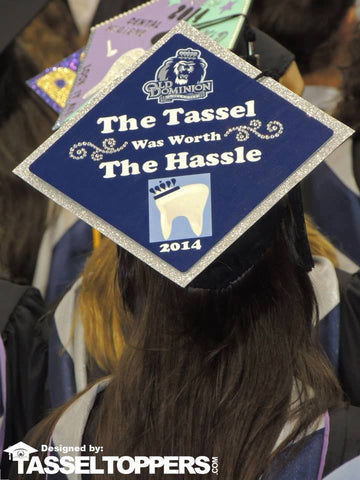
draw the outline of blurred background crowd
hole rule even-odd
[[[123,276],[133,274],[134,267],[112,242],[70,213],[57,206],[13,174],[12,170],[49,137],[57,118],[57,113],[25,83],[80,49],[86,47],[91,27],[142,4],[136,0],[0,0],[0,239],[0,323],[6,361],[2,360],[2,450],[20,441],[54,408],[63,405],[98,379],[118,374],[123,355],[133,379],[140,370],[139,364],[147,359],[132,359],[129,341],[129,310],[133,317],[143,303],[161,301],[142,287],[150,274],[137,272],[136,283],[117,281],[121,268]],[[355,134],[333,153],[301,183],[307,232],[315,266],[309,276],[315,291],[319,317],[310,335],[316,337],[328,377],[334,379],[331,396],[323,385],[321,407],[307,398],[302,418],[308,428],[314,418],[313,407],[327,409],[339,404],[346,406],[349,417],[339,419],[350,426],[353,452],[336,464],[327,467],[327,473],[343,462],[360,454],[360,415],[347,405],[360,406],[360,27],[360,3],[352,0],[253,0],[248,16],[248,24],[259,68],[285,86],[355,130]],[[240,442],[242,468],[234,459],[225,478],[257,479],[264,470],[271,455],[258,439],[259,450],[264,449],[264,461],[257,470],[254,466],[255,450],[250,440],[253,426],[240,422],[248,436]],[[268,405],[269,443],[278,435],[285,409],[279,417],[270,413],[280,406],[271,400]],[[318,365],[310,365],[307,379],[312,389],[321,396],[315,386]],[[190,358],[209,374],[211,361],[204,368],[193,349],[187,346]],[[244,287],[254,301],[251,291],[263,295],[255,281]],[[5,453],[2,459],[2,472],[9,473],[10,463]],[[267,400],[264,396],[251,414],[255,418]],[[271,367],[286,377],[280,360]],[[246,371],[241,379],[239,392],[247,388]],[[149,384],[156,388],[157,377],[148,372]],[[167,402],[178,405],[172,396],[169,379]],[[246,58],[246,48],[238,44],[236,53]],[[185,360],[180,367],[173,367],[177,374],[187,368]],[[122,399],[120,384],[111,393]],[[164,399],[156,399],[154,408],[163,408]],[[287,368],[296,376],[297,360]],[[140,401],[134,386],[132,393],[135,403]],[[102,424],[112,421],[102,412]],[[229,372],[236,368],[228,358]],[[119,420],[119,428],[125,428],[125,420]],[[299,304],[294,303],[294,310],[302,311]],[[176,417],[172,409],[163,412]],[[222,427],[231,428],[234,419]],[[127,435],[136,435],[129,427]],[[166,367],[158,360],[164,374]],[[231,411],[233,404],[224,402]],[[175,306],[163,303],[170,310]],[[199,328],[207,329],[205,321]],[[254,387],[253,396],[260,394]],[[164,286],[157,293],[167,291]]]

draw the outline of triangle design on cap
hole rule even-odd
[[[120,81],[114,82],[97,95],[14,171],[21,177],[90,224],[105,235],[181,286],[187,285],[352,133],[351,129],[306,102],[271,79],[254,80],[260,72],[185,23],[177,26],[153,47]]]

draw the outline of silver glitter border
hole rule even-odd
[[[18,166],[13,172],[60,205],[64,207],[109,238],[139,258],[147,264],[179,285],[185,287],[238,238],[243,234],[289,191],[305,177],[342,143],[354,133],[352,129],[346,126],[270,78],[264,77],[259,80],[264,86],[284,98],[290,103],[334,131],[333,136],[309,158],[259,205],[230,231],[195,264],[188,271],[183,273],[173,267],[114,227],[35,175],[29,170],[29,166],[44,153],[109,93],[171,38],[179,32],[184,35],[237,69],[252,78],[256,77],[260,71],[200,32],[185,22],[180,22],[117,79],[102,89],[67,122]]]

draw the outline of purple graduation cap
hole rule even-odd
[[[79,68],[77,76],[66,105],[61,114],[54,128],[56,128],[85,103],[98,91],[111,81],[115,79],[123,72],[161,37],[181,20],[189,18],[200,18],[201,11],[200,6],[205,0],[185,0],[181,2],[177,2],[170,0],[152,0],[99,24],[92,28],[89,40],[85,50],[84,58]]]

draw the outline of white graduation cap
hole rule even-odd
[[[10,460],[17,461],[21,460],[21,461],[25,460],[23,461],[29,460],[31,454],[38,451],[38,450],[32,447],[21,441],[4,450],[4,452],[8,453],[9,455]]]

